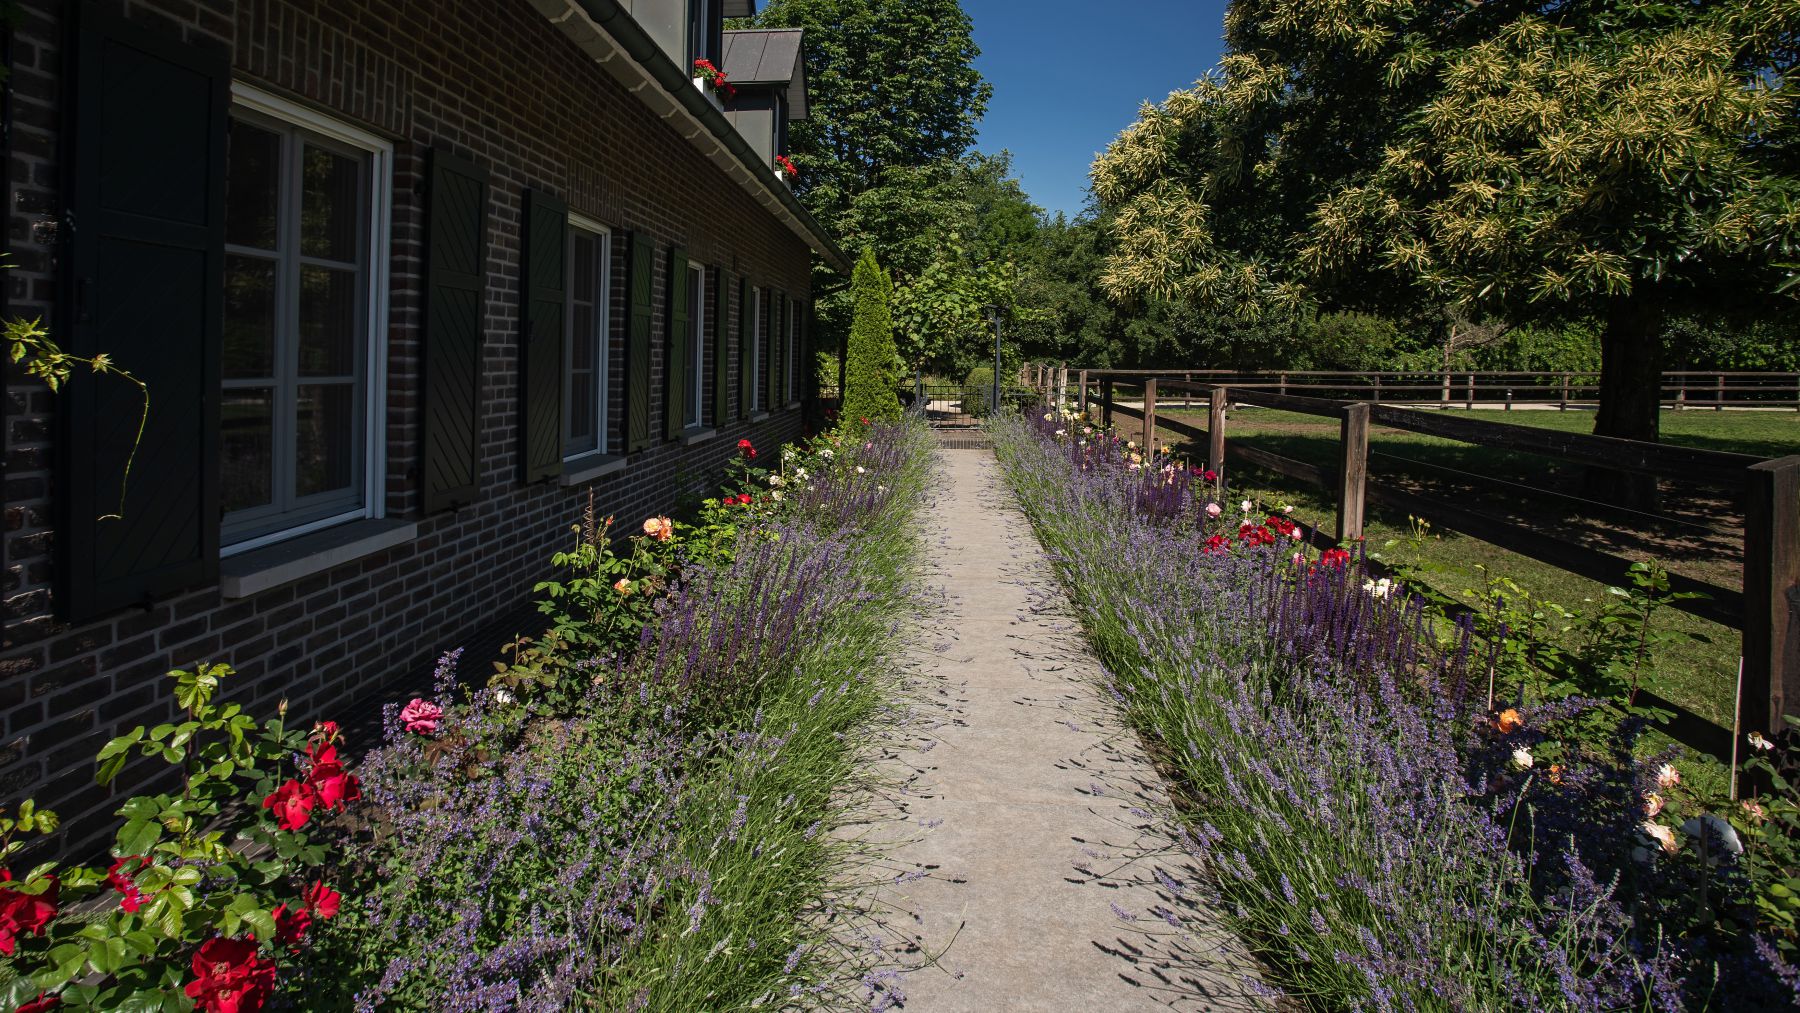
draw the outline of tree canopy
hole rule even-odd
[[[1670,318],[1789,298],[1800,231],[1800,169],[1794,89],[1789,80],[1800,35],[1800,5],[1790,0],[1671,4],[1649,0],[1548,4],[1311,0],[1235,0],[1227,17],[1227,53],[1216,72],[1144,112],[1094,164],[1094,193],[1111,222],[1114,245],[1103,275],[1103,288],[1119,300],[1162,298],[1252,315],[1308,304],[1397,315],[1453,312],[1517,322],[1593,319],[1600,324],[1604,377],[1599,432],[1655,438],[1657,372]]]

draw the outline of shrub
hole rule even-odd
[[[854,314],[848,345],[848,355],[841,416],[845,420],[898,421],[902,410],[896,391],[900,376],[890,307],[892,284],[887,274],[877,263],[872,249],[865,249],[854,270],[852,284]]]
[[[321,924],[337,915],[341,896],[312,870],[325,864],[329,851],[309,837],[308,825],[360,798],[358,781],[338,758],[339,729],[327,722],[306,733],[286,729],[280,718],[259,724],[236,705],[214,702],[219,683],[233,671],[226,665],[210,664],[171,673],[183,720],[131,731],[100,749],[98,781],[110,784],[133,754],[174,765],[182,775],[180,791],[130,797],[117,812],[124,820],[111,850],[116,860],[106,869],[43,863],[18,880],[7,870],[0,886],[0,953],[6,954],[0,1009],[186,1009],[255,1011],[269,999]],[[58,827],[54,814],[27,799],[0,823],[0,862],[10,862],[25,847],[18,834],[48,834]]]

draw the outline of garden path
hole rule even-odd
[[[943,608],[926,634],[918,673],[930,734],[894,758],[910,781],[899,801],[912,832],[890,852],[897,878],[883,904],[899,916],[908,950],[897,983],[904,1009],[915,1013],[1254,1009],[1263,1006],[1248,981],[1250,961],[1185,888],[1178,893],[1162,883],[1194,884],[1199,872],[1162,830],[1168,797],[1135,736],[1104,694],[1099,664],[1082,640],[1042,549],[1005,485],[991,450],[951,450],[940,453],[941,490],[931,515],[939,528],[928,549],[930,579],[943,587]],[[1153,912],[1179,910],[1185,927],[1179,933]]]

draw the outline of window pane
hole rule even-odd
[[[361,160],[309,145],[304,149],[302,170],[301,237],[302,253],[307,256],[350,262],[357,260],[357,239],[359,232]]]
[[[226,258],[223,373],[226,378],[267,378],[273,376],[274,368],[276,261],[266,259],[229,254]]]
[[[277,198],[282,138],[276,133],[234,120],[228,127],[226,206],[226,239],[227,243],[273,250],[277,244]]]
[[[222,504],[226,512],[269,504],[272,498],[271,484],[273,444],[273,391],[268,388],[225,390],[221,408]]]
[[[296,493],[301,497],[349,488],[353,485],[355,412],[354,407],[355,384],[300,385],[296,405],[296,448],[297,452]]]
[[[356,344],[357,272],[321,267],[303,266],[300,273],[299,371],[304,376],[349,376],[356,371]]]

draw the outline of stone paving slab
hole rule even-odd
[[[928,543],[930,580],[944,589],[943,609],[924,636],[933,643],[916,664],[927,737],[891,756],[907,786],[898,802],[908,821],[886,843],[896,882],[882,891],[890,930],[901,937],[895,1005],[915,1012],[1235,1010],[1267,1008],[1247,983],[1256,972],[1234,939],[1196,907],[1190,890],[1167,890],[1157,873],[1181,885],[1196,882],[1200,872],[1165,837],[1167,796],[1134,735],[1103,694],[1097,663],[1079,636],[1042,551],[987,450],[952,450],[940,454],[941,493],[930,515],[939,532]],[[1149,913],[1159,907],[1183,913],[1183,932]]]

